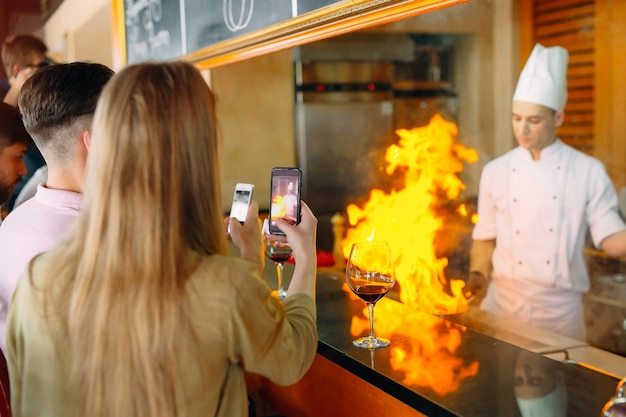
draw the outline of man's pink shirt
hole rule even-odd
[[[64,190],[50,189],[40,184],[34,197],[25,202],[12,211],[5,219],[0,226],[0,347],[6,355],[6,330],[8,305],[19,278],[25,270],[30,260],[38,254],[53,248],[59,244],[78,215],[82,202],[82,194]]]

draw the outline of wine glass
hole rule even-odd
[[[290,259],[292,255],[292,248],[288,243],[275,240],[268,237],[269,233],[269,224],[267,219],[265,219],[263,225],[263,235],[264,251],[265,255],[275,263],[277,272],[277,296],[281,301],[285,299],[286,295],[286,291],[283,287],[283,271],[284,273],[283,263]]]
[[[390,343],[389,339],[377,338],[374,333],[374,309],[376,302],[382,298],[393,286],[395,282],[395,277],[393,261],[389,245],[383,242],[361,242],[352,245],[346,269],[346,281],[349,287],[355,294],[366,302],[368,309],[370,328],[369,336],[359,338],[353,341],[354,346],[361,348],[372,349],[387,347]]]

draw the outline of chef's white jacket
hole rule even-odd
[[[481,176],[478,200],[478,221],[472,233],[475,240],[497,240],[492,259],[493,264],[492,283],[482,307],[496,313],[503,310],[516,315],[527,321],[546,328],[563,327],[561,323],[550,325],[553,321],[571,315],[573,320],[582,319],[581,294],[589,290],[589,280],[583,252],[588,230],[596,248],[608,236],[626,229],[618,213],[617,197],[612,183],[600,161],[569,146],[557,139],[554,143],[543,149],[539,160],[533,160],[529,150],[518,147],[487,164]]]

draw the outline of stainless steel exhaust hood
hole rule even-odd
[[[294,50],[296,139],[297,162],[303,173],[303,197],[318,217],[318,248],[332,250],[332,235],[330,219],[336,212],[343,212],[350,203],[359,204],[366,201],[372,189],[389,190],[395,180],[384,173],[386,149],[396,141],[395,130],[401,127],[414,127],[428,121],[434,110],[447,109],[454,96],[445,80],[428,78],[417,83],[413,76],[434,73],[430,69],[417,71],[414,67],[421,52],[413,36],[406,34],[374,33],[357,33],[302,46]],[[429,59],[437,50],[432,48],[427,50]]]
[[[305,45],[295,49],[294,59],[298,61],[365,61],[369,62],[376,61],[382,61],[411,62],[415,60],[415,44],[409,35],[399,34],[354,33]]]

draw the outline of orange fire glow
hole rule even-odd
[[[274,218],[284,217],[286,213],[286,208],[284,200],[284,196],[280,195],[277,195],[271,203],[271,216],[274,220]]]
[[[467,217],[469,214],[466,204],[462,203],[457,209],[457,213],[461,215],[463,217]],[[478,215],[475,213],[471,215],[470,219],[472,224],[476,224],[478,221]]]
[[[467,308],[467,303],[462,294],[464,280],[446,280],[444,270],[448,263],[447,258],[437,256],[435,242],[436,233],[443,227],[444,219],[434,208],[443,199],[454,201],[465,187],[457,174],[463,170],[463,160],[471,163],[478,160],[477,152],[453,141],[458,132],[455,124],[436,114],[428,125],[409,130],[403,129],[395,131],[400,138],[399,143],[388,148],[386,154],[386,172],[389,176],[397,170],[404,172],[404,188],[387,193],[377,189],[372,190],[369,199],[362,208],[352,204],[346,207],[350,226],[342,243],[343,254],[347,259],[352,244],[361,241],[381,240],[389,242],[395,260],[396,278],[400,288],[400,299],[404,303],[434,314],[450,314],[462,312]]]
[[[407,341],[405,346],[390,345],[391,357],[390,363],[393,370],[405,372],[403,383],[410,386],[429,387],[436,393],[442,396],[456,391],[463,380],[478,373],[479,365],[476,361],[466,365],[461,358],[455,357],[455,353],[461,345],[463,327],[440,319],[435,316],[424,314],[416,310],[407,309],[396,303],[379,302],[376,307],[375,322],[375,331],[377,336],[389,337],[393,334]],[[351,331],[352,335],[366,334],[369,330],[368,320],[361,317],[354,317],[351,324]],[[419,327],[415,327],[415,323],[419,323]]]
[[[371,190],[369,199],[362,208],[352,204],[347,207],[349,227],[340,247],[347,259],[352,244],[361,241],[388,241],[395,261],[396,279],[402,303],[431,314],[450,314],[459,313],[467,309],[467,302],[461,293],[465,284],[463,280],[447,280],[444,271],[448,263],[447,258],[438,256],[435,244],[437,232],[445,225],[443,216],[437,208],[444,202],[454,202],[465,187],[457,174],[463,170],[463,161],[472,163],[478,160],[477,151],[453,142],[458,132],[455,124],[435,115],[427,126],[396,131],[400,139],[398,144],[390,146],[386,151],[387,175],[392,175],[398,170],[404,174],[404,187],[387,193],[377,189]],[[376,334],[385,337],[396,335],[405,336],[408,346],[392,345],[391,366],[405,374],[405,384],[432,388],[440,396],[456,391],[463,379],[478,374],[479,362],[467,364],[461,359],[454,356],[461,343],[463,327],[443,321],[437,317],[416,311],[412,315],[402,304],[382,302],[376,307],[375,322]],[[369,326],[366,308],[362,315],[352,318],[351,333],[354,337],[368,332]],[[464,216],[468,215],[468,207],[459,205],[455,211]]]

